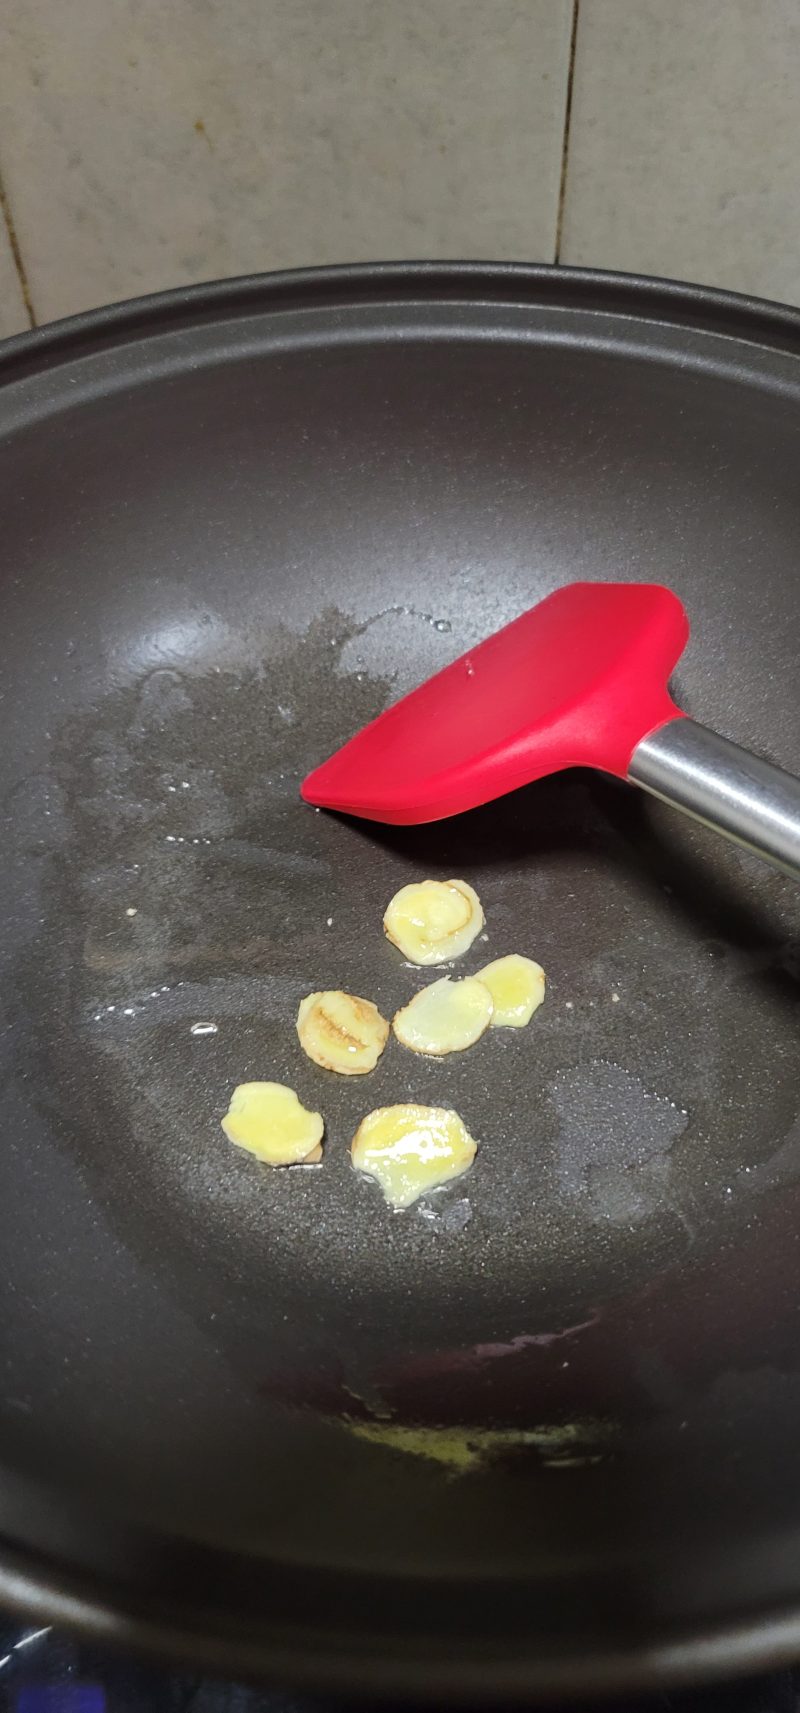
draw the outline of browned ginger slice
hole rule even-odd
[[[298,1036],[303,1049],[314,1062],[326,1069],[345,1075],[362,1075],[374,1070],[388,1038],[389,1025],[372,1002],[337,990],[309,994],[300,1004],[297,1021]]]

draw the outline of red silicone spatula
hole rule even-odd
[[[308,803],[396,825],[432,821],[466,811],[543,776],[573,766],[590,766],[635,783],[800,877],[800,781],[683,716],[666,687],[689,636],[688,616],[676,595],[659,585],[577,583],[560,589],[410,693],[355,736],[305,780],[301,793]]]

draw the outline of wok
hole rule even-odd
[[[677,590],[694,623],[677,689],[688,712],[795,772],[799,765],[800,318],[789,311],[705,291],[545,268],[392,266],[271,277],[193,289],[87,316],[6,345],[0,363],[3,920],[0,1598],[36,1618],[191,1657],[199,1666],[336,1690],[504,1698],[641,1686],[759,1666],[800,1653],[800,899],[791,882],[612,780],[572,771],[443,825],[393,830],[311,812],[298,799],[300,777],[392,698],[562,583],[579,578],[662,580]],[[490,956],[521,949],[546,966],[549,998],[528,1031],[501,1033],[443,1064],[389,1050],[371,1078],[334,1078],[301,1056],[292,1021],[305,991],[342,985],[393,1012],[417,981],[380,932],[382,909],[397,886],[426,874],[468,878],[485,904]],[[348,1140],[369,1108],[405,1098],[456,1106],[482,1144],[472,1173],[400,1217],[349,1167]],[[270,1173],[227,1143],[218,1124],[234,1083],[266,1077],[287,1081],[328,1118],[323,1169]]]

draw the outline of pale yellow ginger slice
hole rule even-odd
[[[324,1122],[321,1114],[304,1108],[294,1090],[276,1082],[252,1082],[239,1085],[233,1090],[228,1111],[221,1121],[222,1128],[229,1140],[272,1167],[316,1163],[321,1159]]]
[[[403,1045],[418,1053],[435,1056],[441,1056],[466,1049],[476,1042],[492,1022],[493,1004],[491,993],[483,982],[473,977],[455,981],[445,976],[422,990],[393,1018],[393,1031]]]
[[[462,956],[469,948],[484,925],[484,912],[474,888],[460,880],[439,881],[429,879],[404,886],[393,897],[384,915],[384,928],[387,935],[410,962],[425,966],[440,964]]]
[[[375,1179],[390,1206],[398,1210],[407,1208],[424,1193],[462,1175],[473,1162],[477,1146],[458,1114],[452,1110],[408,1104],[375,1109],[362,1122],[351,1144],[351,1158],[355,1168]]]
[[[340,991],[325,991],[308,995],[300,1004],[297,1020],[297,1031],[302,1048],[314,1062],[326,1069],[345,1075],[362,1075],[373,1070],[386,1044],[389,1033],[389,1025],[372,1002]]]
[[[518,954],[509,954],[490,963],[477,973],[477,979],[489,989],[494,1005],[491,1028],[509,1027],[520,1028],[525,1026],[542,1003],[545,996],[545,971],[534,960]]]

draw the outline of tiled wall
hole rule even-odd
[[[442,257],[544,259],[667,274],[800,302],[800,0],[2,0],[0,7],[0,334],[139,292],[252,270],[371,258]]]

